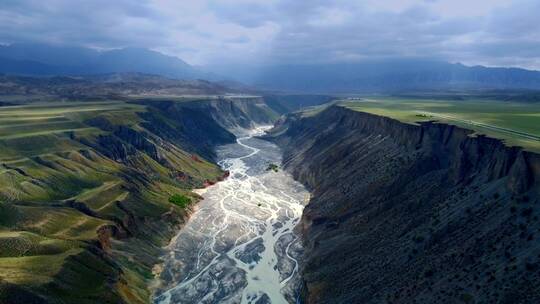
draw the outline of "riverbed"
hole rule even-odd
[[[301,289],[298,268],[303,249],[300,239],[294,228],[298,224],[305,204],[310,198],[305,188],[280,168],[273,170],[268,165],[281,163],[281,150],[272,143],[255,137],[264,133],[265,127],[237,132],[237,143],[218,147],[218,165],[231,173],[227,179],[200,192],[204,198],[197,206],[190,219],[168,247],[161,275],[162,286],[155,299],[155,303],[296,303]]]

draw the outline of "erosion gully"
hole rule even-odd
[[[217,148],[219,166],[231,173],[228,179],[198,192],[205,198],[197,206],[193,215],[167,248],[168,254],[165,259],[161,276],[164,288],[160,289],[155,298],[155,303],[276,303],[297,303],[301,285],[298,270],[299,261],[302,255],[302,243],[293,228],[298,224],[305,204],[310,197],[305,188],[284,171],[267,170],[270,163],[281,163],[281,150],[274,144],[255,137],[264,133],[267,127],[260,127],[255,129],[238,131],[237,142]]]

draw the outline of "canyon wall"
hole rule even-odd
[[[152,106],[172,115],[179,113],[179,110],[186,111],[198,111],[206,114],[223,127],[229,129],[240,128],[249,128],[257,124],[261,125],[266,124],[271,124],[280,116],[268,106],[266,100],[262,97],[240,97],[234,98],[220,97],[212,99],[180,102],[162,101],[144,101],[140,103]]]
[[[284,149],[284,167],[312,191],[312,198],[305,210],[301,225],[306,254],[301,270],[305,284],[304,297],[308,303],[540,303],[540,266],[540,156],[515,147],[507,147],[499,140],[483,137],[471,137],[472,131],[449,125],[428,122],[414,125],[333,105],[320,113],[312,115],[292,114],[277,123],[270,138]]]

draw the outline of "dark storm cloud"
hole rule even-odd
[[[383,57],[418,56],[491,65],[515,64],[532,68],[540,68],[540,23],[536,20],[540,9],[540,0],[503,0],[481,1],[459,0],[417,0],[355,1],[335,0],[331,1],[313,0],[294,1],[278,0],[212,0],[194,1],[148,0],[139,1],[117,0],[76,1],[62,0],[41,1],[33,0],[2,0],[0,4],[0,42],[7,43],[25,41],[80,45],[107,48],[136,46],[152,48],[182,57],[190,62],[211,64],[216,62],[255,63],[270,63],[348,61]]]

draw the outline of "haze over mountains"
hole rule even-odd
[[[133,72],[156,74],[168,77],[181,79],[212,78],[212,76],[199,70],[176,57],[165,55],[161,53],[142,48],[127,48],[104,51],[80,47],[73,47],[53,46],[41,44],[14,44],[0,47],[0,72],[8,74],[38,75],[42,76],[49,75],[80,75]]]
[[[311,92],[351,93],[394,92],[417,90],[480,89],[540,89],[540,72],[516,68],[489,68],[481,66],[468,66],[441,61],[421,59],[389,59],[384,60],[349,63],[309,65],[285,65],[265,67],[256,73],[253,84],[270,89]],[[242,81],[249,81],[250,77],[244,77]]]
[[[142,48],[128,48],[100,51],[91,48],[55,46],[40,44],[14,44],[0,47],[0,73],[20,75],[46,76],[51,75],[85,75],[134,72],[152,74],[178,79],[235,80],[264,89],[298,92],[337,93],[355,93],[398,92],[415,90],[482,89],[540,89],[540,72],[517,68],[491,68],[480,66],[469,66],[428,59],[397,59],[375,60],[351,63],[270,65],[262,66],[225,66],[219,67],[209,66],[202,68],[192,66],[179,58]]]

